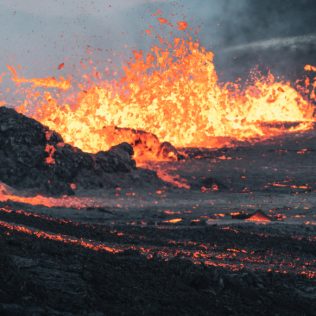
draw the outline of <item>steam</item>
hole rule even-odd
[[[226,48],[223,52],[236,52],[254,50],[265,50],[272,49],[270,50],[277,49],[291,49],[305,50],[307,45],[312,45],[316,47],[316,35],[307,35],[303,36],[299,36],[282,38],[274,38],[267,40],[259,41],[246,44],[238,45]]]

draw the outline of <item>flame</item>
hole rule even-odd
[[[15,68],[11,66],[7,65],[8,70],[11,72],[13,82],[17,84],[26,83],[30,83],[35,87],[56,88],[62,90],[67,90],[71,87],[71,83],[70,80],[67,80],[61,76],[58,81],[57,79],[53,77],[47,78],[35,78],[29,79],[21,77],[19,77]]]
[[[159,46],[153,46],[147,54],[141,51],[134,52],[134,57],[122,68],[123,74],[120,79],[99,82],[77,93],[71,100],[76,100],[74,105],[67,102],[62,102],[46,89],[39,101],[36,95],[36,111],[26,105],[35,103],[34,99],[22,103],[18,110],[33,117],[61,134],[66,142],[76,146],[87,152],[95,152],[106,150],[124,140],[134,145],[136,161],[167,159],[171,157],[159,157],[159,140],[170,142],[177,147],[220,147],[225,145],[224,138],[230,139],[232,144],[234,140],[260,140],[280,135],[287,132],[301,132],[313,129],[316,81],[305,80],[306,87],[295,87],[288,82],[278,81],[271,73],[265,76],[258,74],[251,84],[243,88],[237,83],[220,83],[213,63],[214,55],[188,35],[183,38],[177,37],[168,41],[159,37]],[[34,86],[54,87],[64,90],[70,89],[71,83],[64,79],[31,79],[19,78],[13,68],[9,67],[15,83],[30,83]],[[187,35],[187,23],[183,21],[174,26],[166,19],[159,17],[158,22],[183,31]],[[144,135],[140,137],[129,129],[143,130],[159,137]],[[312,67],[307,65],[305,70],[310,71]],[[151,152],[143,149],[154,148]],[[308,90],[309,98],[304,95]],[[284,125],[292,123],[290,127]]]
[[[309,65],[305,65],[304,70],[308,72],[316,72],[316,66]]]

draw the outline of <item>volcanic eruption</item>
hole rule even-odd
[[[147,52],[134,50],[134,57],[123,66],[120,77],[110,81],[102,80],[98,72],[94,72],[95,80],[78,84],[70,78],[21,78],[12,66],[8,66],[13,81],[22,92],[25,97],[16,109],[21,113],[28,115],[61,134],[66,142],[88,152],[95,153],[109,148],[122,142],[128,142],[134,146],[136,161],[177,159],[172,151],[163,156],[159,140],[168,142],[177,147],[195,147],[216,148],[231,145],[236,141],[258,141],[286,133],[307,131],[313,128],[316,80],[313,75],[293,84],[276,78],[270,73],[264,75],[254,71],[247,83],[219,82],[214,63],[214,54],[203,47],[191,34],[193,30],[183,20],[174,25],[159,14],[158,21],[176,33],[170,38],[164,38],[151,27],[147,32],[148,36],[156,36],[159,42]],[[316,69],[311,65],[306,65],[305,70],[312,75]],[[174,28],[182,32],[181,38]],[[137,130],[148,132],[143,134]]]
[[[301,70],[303,74],[289,80],[255,65],[247,77],[225,81],[219,61],[225,54],[207,47],[190,17],[159,10],[150,14],[152,21],[142,33],[151,46],[140,45],[111,66],[94,59],[91,46],[87,48],[87,56],[76,66],[68,59],[56,61],[55,76],[29,76],[21,66],[8,62],[6,73],[0,75],[0,269],[0,314],[9,315],[238,315],[313,315],[315,310],[316,242],[316,176],[315,169],[316,137],[315,120],[316,86],[316,65],[307,60]],[[292,48],[299,43],[307,45],[314,35],[293,34],[286,37],[260,38],[237,45],[232,38],[225,52],[248,55],[246,50],[275,49],[275,55],[290,43]],[[220,1],[225,13],[233,0]],[[98,0],[82,5],[93,11]],[[169,2],[161,1],[159,5],[169,8]],[[107,3],[107,10],[112,10],[112,5]],[[69,4],[64,1],[62,11]],[[238,28],[233,20],[231,26]]]

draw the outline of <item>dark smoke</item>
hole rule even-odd
[[[216,61],[220,70],[228,79],[235,78],[239,76],[244,77],[254,65],[258,65],[262,70],[269,69],[277,75],[283,76],[287,79],[293,80],[303,74],[303,68],[305,64],[316,64],[316,2],[312,0],[290,1],[292,0],[271,0],[259,1],[245,0],[242,10],[234,11],[234,3],[237,1],[227,0],[223,2],[222,28],[219,33],[219,40],[215,48],[217,55]]]
[[[216,55],[215,61],[221,80],[233,80],[239,77],[246,78],[251,70],[256,66],[264,72],[269,69],[276,75],[289,80],[294,80],[304,74],[303,67],[307,64],[316,64],[316,0],[267,0],[263,1],[245,0],[183,0],[181,1],[169,1],[162,3],[142,4],[125,13],[127,17],[125,22],[129,29],[128,35],[135,48],[148,48],[149,44],[148,39],[141,36],[139,30],[143,27],[153,23],[153,18],[149,15],[158,9],[162,10],[167,18],[174,20],[185,19],[194,27],[200,27],[199,37],[203,45],[209,49],[214,51]]]

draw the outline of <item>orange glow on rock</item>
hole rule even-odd
[[[251,222],[271,222],[271,218],[270,220],[269,216],[266,215],[262,212],[258,211],[256,212],[247,218],[246,221]]]
[[[171,22],[168,20],[162,17],[159,17],[158,20],[160,24],[164,24],[168,25],[172,27],[173,26]]]
[[[51,165],[55,164],[55,159],[53,157],[56,151],[56,148],[54,146],[47,144],[45,148],[45,152],[49,155],[45,159],[46,164]]]
[[[18,192],[14,192],[11,188],[4,184],[0,182],[0,202],[6,202],[10,201],[19,203],[23,203],[33,205],[39,205],[47,207],[64,207],[78,209],[83,209],[87,207],[97,207],[100,205],[93,198],[81,197],[66,196],[58,198],[48,197],[40,195],[30,196],[25,196]]]
[[[16,231],[42,239],[46,239],[72,245],[79,246],[92,250],[97,251],[103,251],[111,253],[118,253],[123,251],[106,245],[94,243],[65,235],[49,233],[49,232],[42,231],[29,228],[22,225],[17,225],[1,221],[0,220],[0,226],[12,231]]]

